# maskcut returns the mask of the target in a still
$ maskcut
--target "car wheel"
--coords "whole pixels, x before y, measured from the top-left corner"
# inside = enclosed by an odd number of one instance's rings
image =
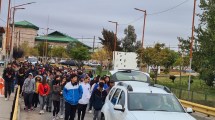
[[[105,117],[103,113],[101,115],[101,120],[105,120]]]

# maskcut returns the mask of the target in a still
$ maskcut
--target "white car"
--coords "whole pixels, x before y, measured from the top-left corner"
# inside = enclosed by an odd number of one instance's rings
[[[38,59],[35,57],[28,57],[27,61],[33,65],[36,65],[34,64],[38,63]]]
[[[137,81],[123,81],[125,82],[120,82],[115,86],[113,87],[106,98],[105,104],[104,105],[101,111],[101,120],[196,120],[192,116],[188,114],[193,112],[191,108],[184,109],[179,101],[175,96],[174,94],[169,91],[166,87],[158,85],[150,85],[149,83]]]

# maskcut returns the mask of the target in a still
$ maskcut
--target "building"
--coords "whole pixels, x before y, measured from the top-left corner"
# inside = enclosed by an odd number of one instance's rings
[[[62,33],[58,31],[55,31],[47,35],[37,36],[35,39],[35,43],[37,44],[43,42],[47,43],[46,42],[51,46],[60,46],[65,47],[71,42],[76,42],[81,44],[85,46],[86,47],[91,48],[78,40],[74,38]]]
[[[19,22],[15,22],[14,39],[14,46],[19,46],[23,44],[25,42],[27,42],[30,47],[34,47],[35,43],[35,39],[38,33],[39,27],[38,27],[35,25],[27,21],[21,21]]]
[[[139,69],[137,65],[137,54],[134,52],[123,52],[115,51],[115,59],[113,59],[114,66],[114,70],[121,69],[133,69],[137,70]],[[114,53],[113,51],[113,55],[114,57]]]

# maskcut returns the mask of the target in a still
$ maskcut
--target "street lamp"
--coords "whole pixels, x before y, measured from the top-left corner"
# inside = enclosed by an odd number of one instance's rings
[[[145,25],[147,13],[146,10],[143,10],[136,8],[133,9],[143,12],[144,12],[144,22],[143,27],[142,40],[142,47],[145,47],[143,46],[144,44],[144,39]]]
[[[14,42],[13,44],[14,40],[14,35],[15,27],[14,23],[15,19],[14,21],[15,17],[15,11],[18,9],[26,9],[24,8],[19,8],[19,7],[32,4],[37,2],[28,2],[30,3],[26,3],[24,4],[18,5],[11,7],[10,12],[10,14],[13,8],[13,19],[12,26],[13,24],[12,30],[12,34],[10,42],[10,60],[12,60],[13,52],[13,46]]]
[[[115,60],[115,54],[116,48],[117,36],[117,32],[118,22],[110,21],[107,22],[114,23],[116,26],[115,30],[115,34],[114,39],[115,37],[114,42],[114,62]]]

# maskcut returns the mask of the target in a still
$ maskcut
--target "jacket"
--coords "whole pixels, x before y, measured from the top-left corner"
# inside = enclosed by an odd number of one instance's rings
[[[82,86],[78,84],[74,85],[70,82],[68,82],[65,86],[63,90],[63,96],[66,102],[67,102],[72,105],[77,105],[79,100],[81,99],[83,92]]]
[[[50,88],[48,84],[43,85],[41,82],[38,87],[38,91],[39,95],[44,96],[42,95],[46,95],[46,97],[49,93],[50,92]]]
[[[34,93],[35,89],[35,81],[33,79],[27,78],[26,78],[23,85],[22,90],[22,92],[27,93]]]
[[[107,94],[106,90],[100,91],[97,89],[95,90],[94,90],[91,96],[90,101],[92,104],[92,105],[95,110],[101,110],[104,104],[106,96],[107,96]]]
[[[13,68],[5,68],[3,72],[3,78],[5,81],[6,82],[13,82],[15,74],[15,70],[14,72]]]
[[[83,90],[83,94],[80,100],[79,99],[79,104],[88,104],[89,103],[90,95],[91,97],[90,89],[90,85],[91,84],[87,83],[86,83],[83,82],[79,84],[81,85]]]
[[[61,87],[60,85],[53,85],[52,98],[53,101],[60,101],[60,97]]]

